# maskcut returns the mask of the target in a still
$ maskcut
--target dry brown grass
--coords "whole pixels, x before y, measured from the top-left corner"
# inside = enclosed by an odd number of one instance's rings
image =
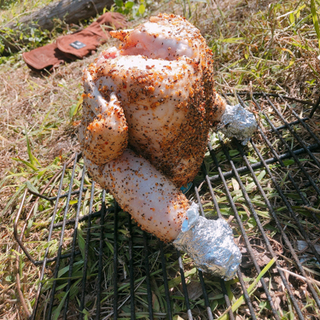
[[[2,160],[0,164],[0,179],[10,176],[5,182],[0,191],[0,196],[2,200],[0,204],[1,236],[0,242],[1,252],[1,257],[7,257],[1,262],[0,273],[1,277],[0,284],[0,317],[19,319],[14,316],[19,306],[15,289],[15,282],[12,276],[15,270],[15,255],[12,250],[16,250],[16,243],[13,237],[13,219],[12,210],[19,203],[15,202],[6,212],[3,211],[7,203],[15,193],[19,186],[31,177],[38,174],[29,170],[21,163],[12,159],[22,159],[28,161],[29,156],[27,148],[26,135],[28,135],[33,156],[39,160],[39,168],[46,168],[57,158],[62,162],[77,149],[78,142],[76,136],[77,129],[74,125],[75,119],[70,117],[69,112],[71,105],[77,103],[82,91],[81,86],[82,69],[95,59],[98,53],[85,59],[62,66],[52,73],[42,76],[29,70],[22,61],[16,66],[7,66],[1,70],[0,77],[3,87],[0,96],[0,122],[1,138],[0,155]],[[38,274],[28,278],[33,284]],[[40,180],[38,185],[39,187],[44,182]],[[35,289],[32,285],[31,291]]]

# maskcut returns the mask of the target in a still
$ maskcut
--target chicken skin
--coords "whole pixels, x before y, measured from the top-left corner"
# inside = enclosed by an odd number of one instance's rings
[[[162,14],[132,30],[116,31],[111,32],[112,36],[121,39],[120,49],[112,48],[102,53],[95,63],[90,65],[84,76],[85,89],[84,102],[84,124],[81,129],[80,139],[86,156],[96,164],[106,163],[123,152],[128,139],[129,148],[148,160],[179,188],[192,180],[198,171],[203,159],[210,127],[221,118],[225,108],[225,102],[214,92],[213,83],[212,54],[200,32],[185,19],[177,16]],[[109,120],[115,126],[108,126],[102,112],[103,106],[116,96],[122,110],[117,119]],[[98,124],[107,128],[104,135],[97,126]],[[117,134],[119,138],[118,143],[113,139]],[[102,114],[102,119],[97,119],[98,114]],[[95,121],[96,126],[88,126]]]
[[[123,209],[127,210],[143,229],[156,235],[162,240],[169,242],[177,237],[190,204],[178,188],[193,180],[203,160],[210,128],[219,121],[225,110],[226,103],[214,90],[212,54],[199,30],[182,17],[160,13],[157,17],[151,17],[149,21],[131,30],[114,31],[110,34],[121,41],[120,47],[106,50],[84,72],[83,116],[79,137],[87,167],[93,178],[112,193]]]
[[[188,200],[174,184],[145,159],[136,155],[133,151],[126,149],[121,156],[101,166],[96,165],[87,159],[85,163],[94,179],[97,182],[102,186],[109,189],[123,210],[128,211],[141,228],[155,235],[161,240],[165,242],[170,242],[176,239],[181,230],[182,221],[186,218],[186,213],[190,205]]]

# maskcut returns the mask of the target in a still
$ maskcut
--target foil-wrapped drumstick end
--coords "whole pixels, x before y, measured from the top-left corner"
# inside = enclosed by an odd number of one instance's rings
[[[232,230],[228,224],[224,219],[220,218],[216,220],[209,220],[199,215],[198,206],[194,202],[187,211],[187,217],[182,224],[181,231],[173,243],[177,249],[187,253],[191,257],[198,268],[204,272],[207,272],[227,280],[233,279],[241,262],[241,254],[239,249],[234,242]]]

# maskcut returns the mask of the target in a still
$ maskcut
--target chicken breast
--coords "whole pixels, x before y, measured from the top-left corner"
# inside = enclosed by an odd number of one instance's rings
[[[80,141],[87,157],[96,164],[102,164],[118,157],[127,145],[137,154],[142,156],[179,187],[193,180],[198,171],[203,159],[210,127],[221,118],[225,108],[225,102],[217,96],[213,86],[212,54],[200,32],[186,20],[178,16],[161,14],[132,30],[116,31],[110,33],[122,41],[119,49],[112,48],[102,53],[94,63],[90,65],[84,79],[85,86],[84,103],[84,120],[80,135]],[[118,102],[112,126],[105,121],[112,121],[100,112],[115,96]]]

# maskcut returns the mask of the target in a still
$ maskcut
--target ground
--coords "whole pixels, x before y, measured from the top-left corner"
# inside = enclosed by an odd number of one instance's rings
[[[9,57],[1,57],[0,80],[2,84],[0,95],[0,199],[0,293],[0,319],[21,319],[25,317],[16,285],[17,260],[24,264],[22,273],[24,277],[22,292],[27,302],[27,308],[31,309],[32,293],[36,287],[37,273],[27,272],[32,268],[24,255],[17,258],[17,245],[13,235],[13,223],[24,190],[28,186],[40,191],[66,160],[78,149],[77,128],[81,106],[80,100],[82,92],[81,80],[83,68],[93,61],[99,52],[107,47],[110,43],[100,47],[98,52],[84,59],[61,66],[52,73],[38,74],[28,69],[22,58],[22,52],[32,47],[41,45],[41,41],[31,39],[28,45],[22,45],[22,50]],[[201,30],[214,54],[216,87],[218,92],[260,91],[282,93],[299,99],[315,102],[319,96],[320,66],[319,61],[320,31],[318,22],[319,2],[314,0],[304,4],[300,1],[221,0],[204,2],[172,1],[158,3],[157,7],[145,4],[147,9],[142,16],[138,17],[131,11],[127,13],[129,18],[135,18],[132,23],[136,24],[152,13],[163,12],[183,14]],[[13,19],[18,19],[22,12],[36,9],[42,3],[30,1],[26,4],[11,2],[2,10],[1,25]],[[52,41],[59,34],[68,32],[68,27],[61,23],[56,30],[43,36],[43,42]],[[34,228],[34,239],[40,236]],[[116,11],[124,10],[119,3]]]

